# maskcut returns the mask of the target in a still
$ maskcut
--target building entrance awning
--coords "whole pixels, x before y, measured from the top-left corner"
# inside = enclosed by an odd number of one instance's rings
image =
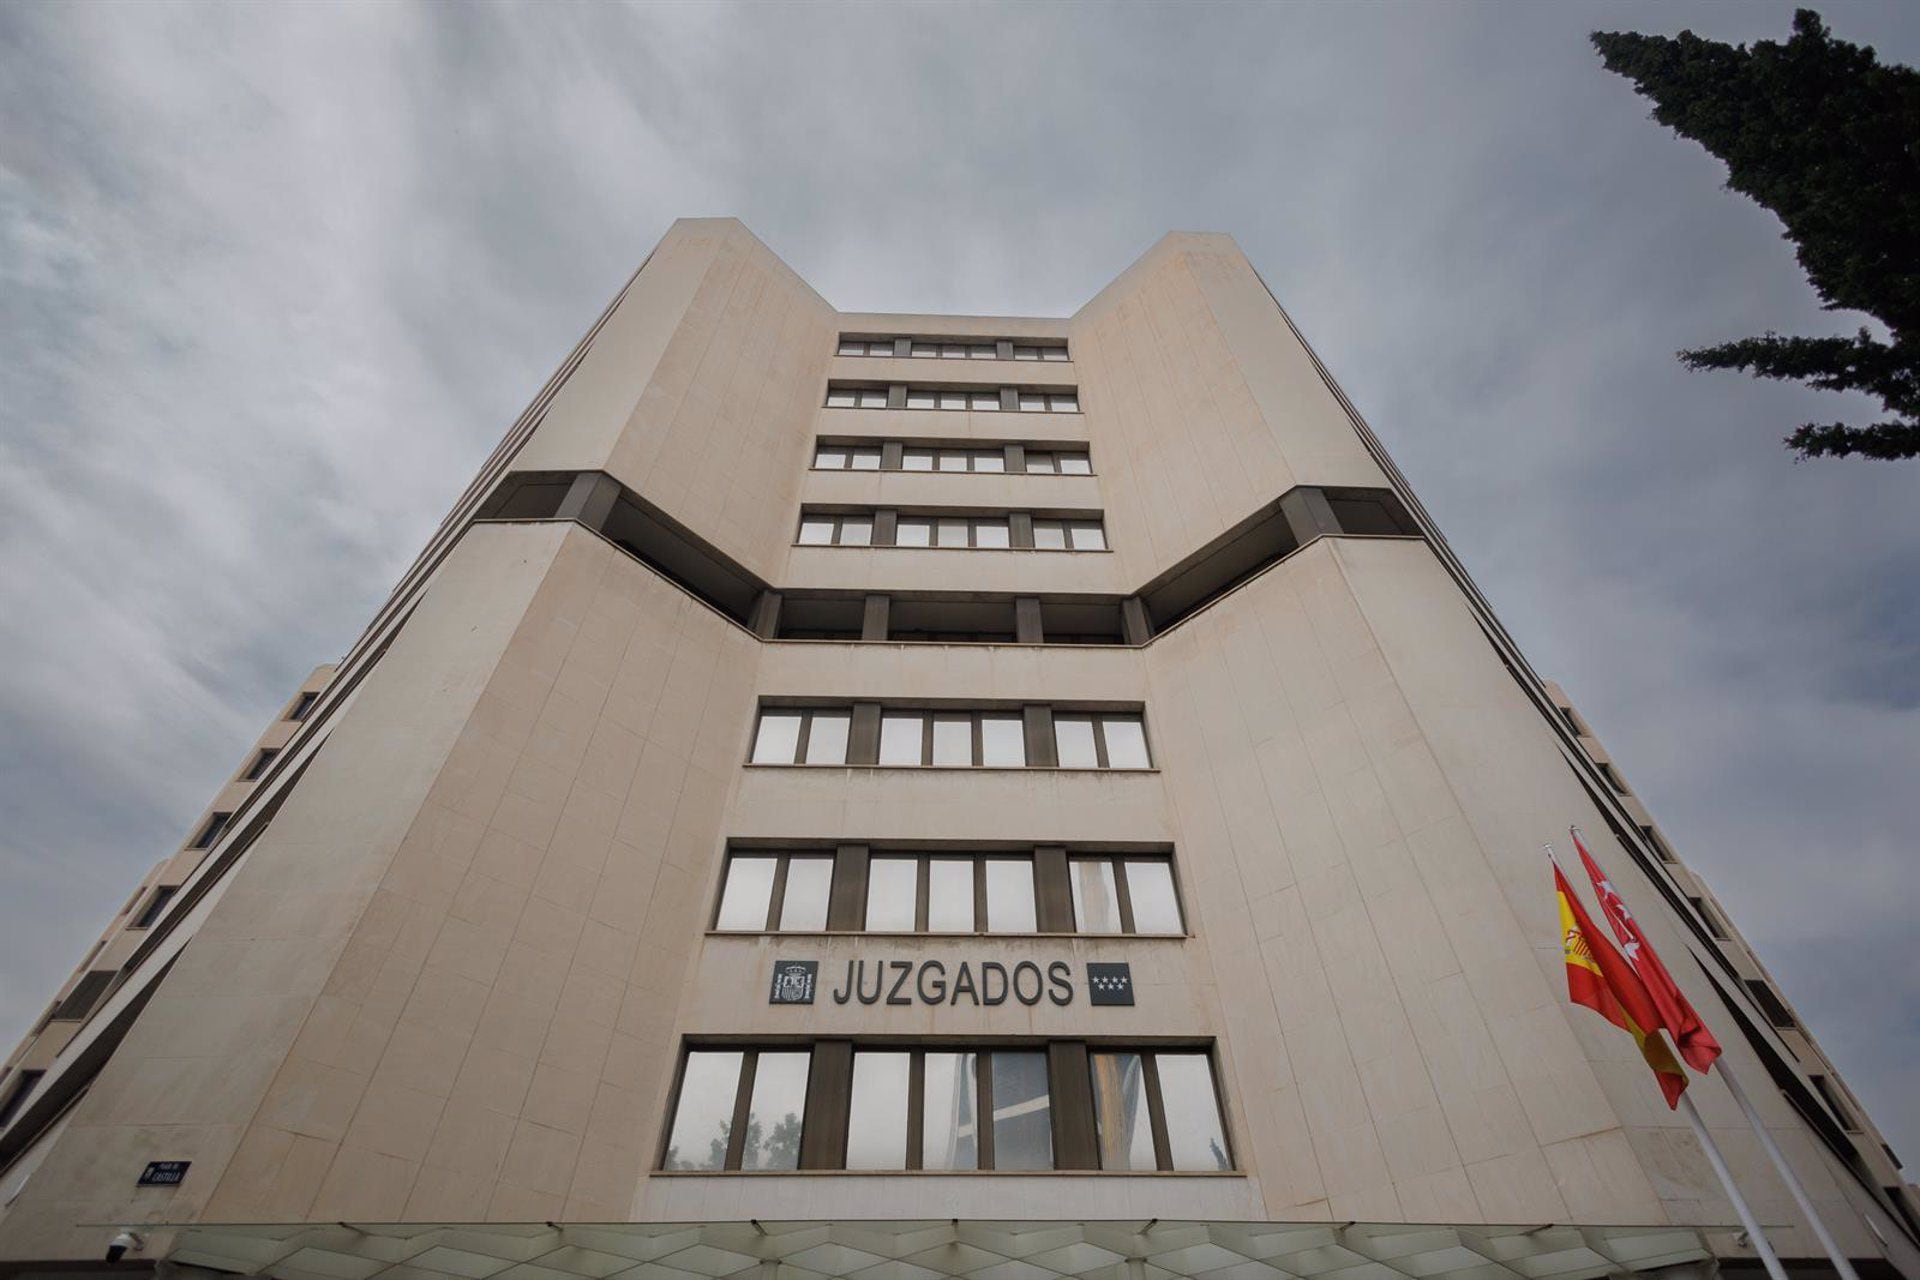
[[[420,1224],[180,1225],[163,1256],[177,1267],[299,1280],[1578,1280],[1705,1261],[1712,1255],[1698,1231],[1671,1226],[1445,1225],[1134,1221],[847,1221],[590,1224]]]

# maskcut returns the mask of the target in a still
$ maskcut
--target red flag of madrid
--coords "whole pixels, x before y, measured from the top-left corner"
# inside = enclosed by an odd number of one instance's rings
[[[1698,1072],[1707,1072],[1722,1049],[1659,958],[1610,880],[1605,877],[1581,840],[1577,829],[1569,830],[1596,891],[1603,912],[1628,961],[1643,982],[1659,1014],[1662,1025],[1672,1033],[1679,1055]]]

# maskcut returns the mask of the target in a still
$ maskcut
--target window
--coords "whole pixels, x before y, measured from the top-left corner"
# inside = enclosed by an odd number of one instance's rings
[[[1086,452],[1025,450],[1025,471],[1030,474],[1063,474],[1092,475],[1089,456]]]
[[[892,357],[895,353],[895,343],[893,338],[872,339],[868,340],[842,338],[835,354],[843,356]]]
[[[22,1070],[15,1078],[0,1105],[0,1128],[4,1128],[13,1119],[45,1073],[41,1070]]]
[[[877,470],[881,468],[882,450],[880,446],[833,445],[821,444],[816,449],[814,464],[815,469],[844,470]]]
[[[1136,857],[1101,855],[1075,855],[1067,863],[1076,932],[1088,934],[1184,935],[1184,928],[1169,863],[1164,857]]]
[[[812,513],[803,516],[797,541],[801,545],[867,546],[872,544],[873,520],[872,514],[838,515]]]
[[[882,713],[878,764],[892,766],[970,767],[1022,767],[1026,765],[1024,721],[1019,712],[997,712],[889,710]]]
[[[1107,549],[1103,526],[1100,520],[1034,519],[1033,524],[1034,546],[1038,549],[1057,550],[1098,551]]]
[[[291,721],[304,721],[313,708],[319,697],[319,692],[301,692],[285,718]]]
[[[1764,980],[1746,979],[1745,983],[1753,999],[1775,1028],[1785,1029],[1797,1027],[1797,1022],[1777,993]]]
[[[241,780],[254,781],[261,778],[273,760],[280,754],[280,748],[262,748],[243,775]]]
[[[141,913],[128,927],[135,929],[148,929],[156,921],[167,903],[177,891],[178,886],[164,885],[155,888]]]
[[[826,406],[840,408],[888,408],[888,390],[884,387],[855,387],[831,386],[827,392]]]
[[[940,448],[909,446],[902,450],[902,469],[912,471],[975,472],[1003,472],[1005,468],[1005,448],[984,449]]]
[[[905,390],[905,406],[910,409],[965,410],[979,412],[999,411],[1003,406],[1001,389],[963,388],[943,388],[908,386]],[[1027,412],[1079,412],[1077,392],[1032,392],[1020,391],[1013,394],[1013,401],[1019,410]],[[844,388],[829,391],[828,406],[853,407],[855,403]],[[882,399],[877,407],[884,407],[884,392],[880,392]],[[859,401],[860,407],[866,407],[864,401]]]
[[[965,359],[997,359],[999,340],[984,340],[976,336],[920,338],[909,341],[908,352],[912,358]],[[855,338],[841,337],[835,352],[841,356],[891,356],[896,353],[895,338]],[[1038,343],[1028,340],[1011,344],[1014,360],[1067,362],[1069,348],[1063,343]]]
[[[117,972],[113,970],[94,970],[86,973],[75,985],[66,997],[55,1007],[50,1016],[50,1021],[76,1021],[84,1019],[105,994]]]
[[[206,849],[212,846],[230,821],[233,815],[229,812],[215,812],[209,816],[208,820],[189,846],[193,849]]]
[[[845,765],[851,715],[843,709],[770,709],[762,712],[756,735],[751,762],[757,764]]]
[[[815,932],[826,930],[834,861],[829,854],[736,854],[728,860],[720,904],[714,927],[718,932],[759,932],[766,931]]]
[[[1706,926],[1710,936],[1719,941],[1731,940],[1717,914],[1710,907],[1703,897],[1689,896],[1690,902]]]
[[[853,1058],[845,1167],[849,1169],[907,1169],[910,1086],[912,1056],[908,1051],[858,1051]]]
[[[1860,1124],[1851,1111],[1841,1100],[1838,1083],[1824,1075],[1811,1073],[1809,1080],[1843,1129],[1853,1133],[1861,1132]]]
[[[1008,517],[963,517],[901,516],[896,523],[895,546],[988,549],[1006,549],[1012,544]]]
[[[1208,1054],[1201,1052],[1132,1052],[1095,1050],[1089,1056],[1101,1169],[1111,1170],[1222,1171],[1232,1168]]]
[[[691,1050],[685,1055],[675,1114],[662,1167],[668,1170],[720,1170],[785,1171],[798,1168],[810,1055],[807,1051],[765,1050],[761,1051]]]
[[[1018,409],[1023,412],[1061,412],[1076,413],[1080,411],[1076,392],[1052,393],[1022,391],[1017,394]]]
[[[1015,345],[1013,349],[1014,359],[1029,361],[1059,361],[1063,362],[1069,359],[1066,345]]]
[[[1141,715],[1135,714],[1055,714],[1054,719],[1058,766],[1062,768],[1143,769],[1151,767]]]

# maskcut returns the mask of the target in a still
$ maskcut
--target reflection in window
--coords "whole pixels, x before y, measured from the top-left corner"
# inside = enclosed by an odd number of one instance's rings
[[[758,931],[767,928],[771,893],[779,860],[777,856],[736,856],[729,860],[716,928],[723,931]]]
[[[975,862],[971,859],[932,858],[929,862],[928,901],[928,931],[933,932],[973,932],[975,928]]]
[[[845,765],[851,713],[845,709],[769,709],[762,710],[756,732],[751,762],[757,764],[776,764]]]
[[[678,1102],[663,1168],[671,1170],[719,1170],[727,1167],[728,1146],[743,1057],[741,1052],[695,1050],[687,1053]]]
[[[1018,1051],[996,1051],[988,1055],[991,1066],[993,1168],[1000,1170],[1036,1170],[1053,1168],[1052,1139],[1046,1054],[1040,1052]]]
[[[1079,932],[1089,934],[1115,934],[1124,932],[1112,861],[1107,858],[1095,859],[1075,859],[1069,863],[1069,874],[1076,924]]]
[[[1165,1112],[1172,1169],[1220,1171],[1232,1168],[1209,1060],[1203,1053],[1159,1053],[1154,1055]]]
[[[912,1056],[907,1052],[861,1051],[854,1054],[845,1167],[849,1169],[902,1169],[906,1167],[908,1128],[909,1079]]]
[[[1142,769],[1151,767],[1142,720],[1139,714],[1058,714],[1054,715],[1057,761],[1060,768]]]
[[[743,1147],[738,1169],[760,1171],[797,1169],[810,1057],[810,1052],[762,1052],[758,1053]]]
[[[973,1053],[927,1051],[924,1056],[922,1168],[933,1170],[969,1170],[978,1168],[976,1057]]]
[[[1155,1170],[1157,1165],[1142,1055],[1132,1052],[1093,1052],[1089,1056],[1101,1168],[1107,1170]]]

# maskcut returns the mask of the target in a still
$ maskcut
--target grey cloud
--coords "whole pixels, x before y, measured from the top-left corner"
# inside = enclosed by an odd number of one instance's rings
[[[1679,368],[1675,348],[1766,329],[1826,333],[1851,321],[1819,312],[1770,216],[1721,189],[1718,164],[1662,129],[1584,43],[1595,26],[1771,39],[1787,31],[1790,6],[1514,5],[1374,6],[9,6],[0,14],[0,422],[0,869],[0,1033],[21,1030],[138,873],[166,853],[307,667],[342,651],[498,435],[674,215],[736,213],[833,303],[846,309],[1069,313],[1170,227],[1232,231],[1382,436],[1539,669],[1565,683],[1689,860],[1705,873],[1900,1148],[1920,1149],[1911,906],[1920,894],[1905,797],[1917,759],[1914,465],[1793,464],[1775,442],[1797,420],[1841,414],[1842,399]],[[1920,18],[1889,5],[1833,12],[1840,33],[1920,61]]]

